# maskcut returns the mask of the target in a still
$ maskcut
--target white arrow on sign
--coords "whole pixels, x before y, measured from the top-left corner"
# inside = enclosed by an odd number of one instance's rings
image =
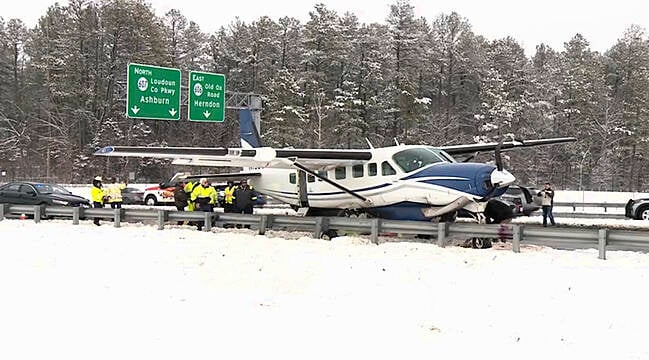
[[[203,112],[203,115],[206,117],[204,118],[208,118],[210,114],[210,112],[206,110],[206,111]]]
[[[139,111],[141,109],[136,106],[132,107],[131,109],[134,114],[137,114]]]
[[[173,109],[169,110],[169,112],[171,116],[176,116],[174,115],[178,112],[176,110],[172,108]]]

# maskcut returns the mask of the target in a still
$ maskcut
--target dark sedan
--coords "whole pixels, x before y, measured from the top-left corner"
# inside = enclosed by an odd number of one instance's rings
[[[123,189],[122,188],[121,195],[122,193],[123,204],[142,204],[144,203],[143,196],[144,192],[141,190],[137,188],[133,187],[127,187]]]
[[[88,199],[73,194],[66,189],[58,185],[44,183],[30,182],[13,182],[0,186],[0,203],[18,204],[25,205],[46,205],[84,207],[89,207],[90,203]]]

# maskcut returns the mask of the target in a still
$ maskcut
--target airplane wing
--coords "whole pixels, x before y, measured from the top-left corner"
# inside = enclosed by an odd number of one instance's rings
[[[340,166],[359,164],[372,158],[372,153],[367,150],[300,149],[275,149],[266,147],[249,149],[235,148],[201,148],[179,147],[145,147],[123,146],[107,146],[97,151],[94,155],[107,156],[121,156],[172,159],[174,165],[214,166],[231,167],[264,167],[294,169],[293,161],[298,160],[300,164],[314,170],[322,170]]]
[[[462,155],[480,152],[495,151],[495,150],[499,143],[497,142],[491,142],[489,143],[483,143],[469,144],[445,146],[438,147],[451,155]],[[573,142],[577,139],[573,137],[565,137],[563,138],[554,138],[530,140],[516,140],[502,143],[501,150],[508,150],[516,148],[520,148],[537,146]]]

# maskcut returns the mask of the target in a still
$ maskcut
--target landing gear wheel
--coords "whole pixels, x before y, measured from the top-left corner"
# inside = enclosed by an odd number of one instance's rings
[[[338,237],[338,235],[337,231],[333,230],[327,230],[320,235],[320,238],[324,240],[330,240],[333,238]]]
[[[472,248],[478,249],[482,249],[491,248],[492,246],[492,240],[489,238],[473,238],[471,241]]]
[[[338,211],[338,212],[336,216],[340,217],[357,218],[367,218],[369,217],[367,213],[360,211],[352,209],[345,209]]]

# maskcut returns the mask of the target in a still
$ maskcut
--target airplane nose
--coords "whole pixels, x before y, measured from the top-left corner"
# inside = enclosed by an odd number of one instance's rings
[[[506,170],[499,170],[495,169],[491,174],[491,183],[495,185],[496,184],[498,184],[498,188],[499,187],[507,186],[513,183],[516,179],[513,175]]]

